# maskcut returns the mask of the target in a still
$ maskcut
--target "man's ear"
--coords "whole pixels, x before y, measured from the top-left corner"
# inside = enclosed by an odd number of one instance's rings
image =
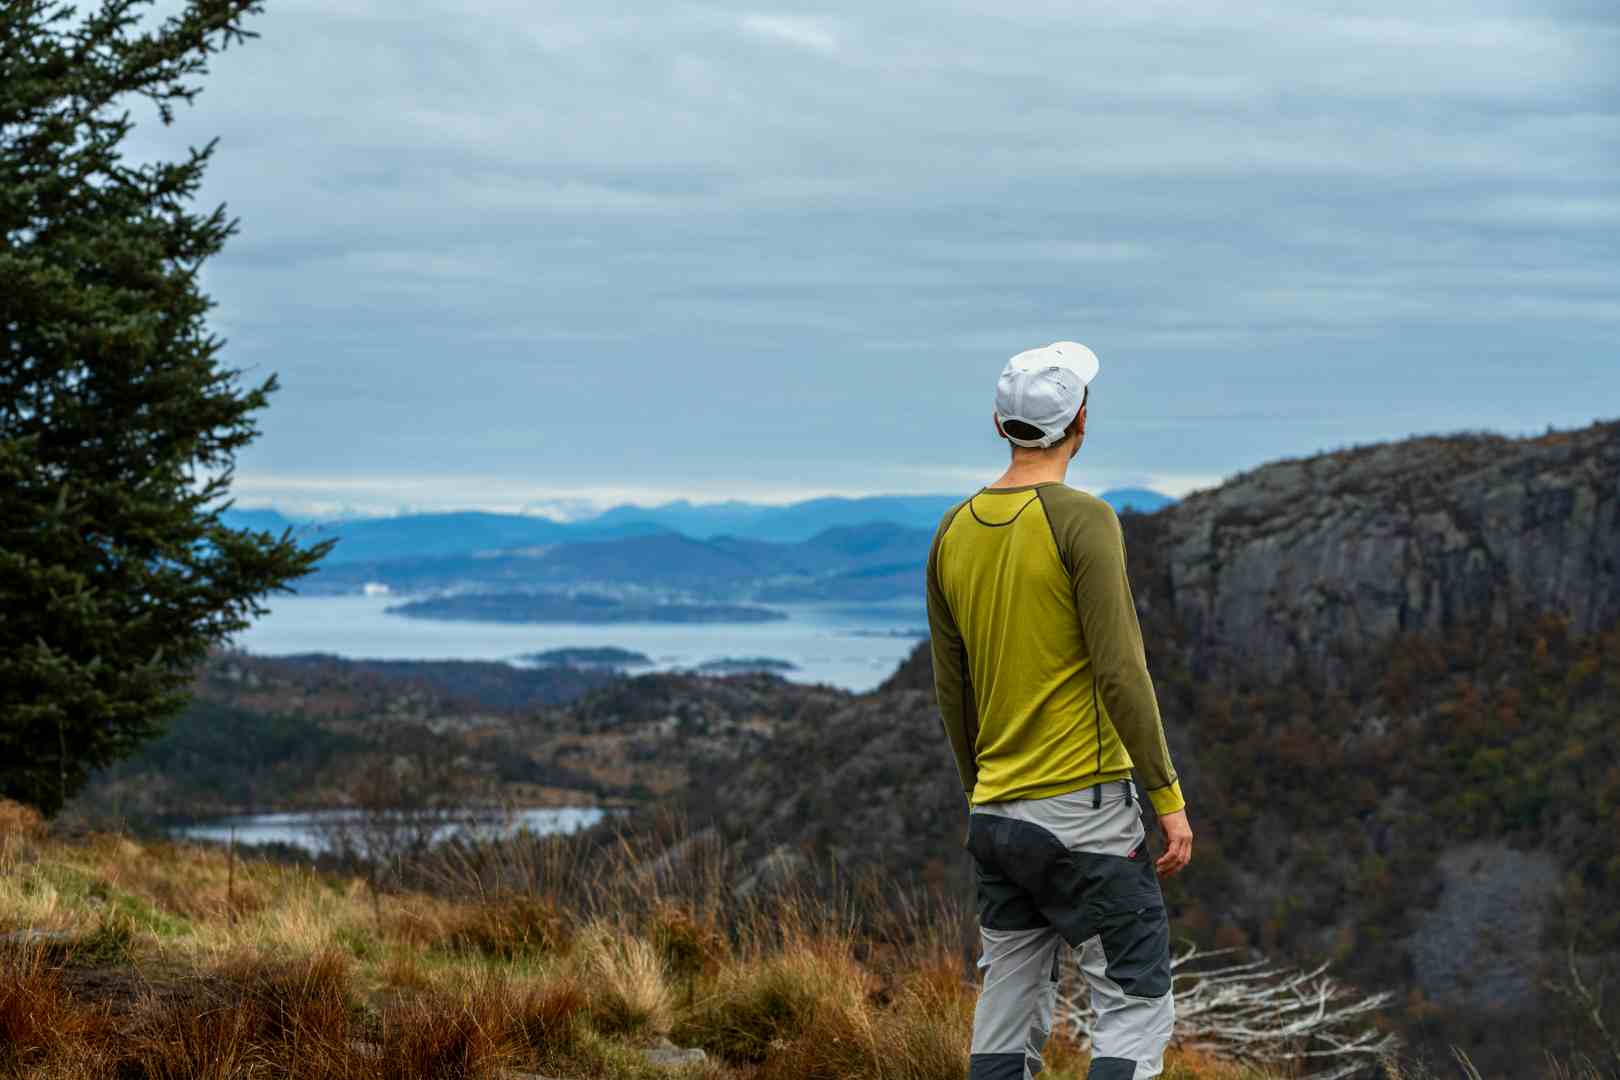
[[[994,411],[992,415],[994,427],[998,437],[1005,439],[1006,437],[999,416]]]
[[[1066,439],[1071,439],[1073,444],[1069,456],[1071,460],[1076,456],[1084,440],[1085,430],[1086,410],[1083,405],[1066,432]]]

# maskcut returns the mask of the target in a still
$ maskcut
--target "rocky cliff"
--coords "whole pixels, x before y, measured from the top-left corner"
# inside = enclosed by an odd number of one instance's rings
[[[1197,659],[1214,651],[1247,658],[1255,673],[1279,678],[1302,663],[1343,673],[1339,657],[1366,649],[1398,632],[1443,632],[1462,625],[1503,624],[1525,612],[1560,612],[1578,633],[1588,633],[1620,618],[1620,422],[1525,440],[1480,436],[1417,439],[1265,465],[1160,513],[1164,586]]]

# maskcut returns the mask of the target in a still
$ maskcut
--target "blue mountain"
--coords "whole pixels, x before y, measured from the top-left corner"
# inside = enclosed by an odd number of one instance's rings
[[[475,512],[458,512],[302,523],[270,510],[230,510],[221,516],[228,526],[279,533],[289,525],[305,539],[321,540],[336,537],[339,542],[322,564],[374,562],[467,555],[493,551],[541,547],[582,540],[609,539],[669,531],[652,523],[570,525],[532,516]]]
[[[945,512],[964,496],[960,495],[936,495],[928,496],[877,496],[858,498],[827,497],[779,506],[734,501],[714,504],[696,504],[683,500],[652,507],[620,506],[579,524],[656,525],[700,540],[721,536],[789,543],[803,541],[830,528],[885,522],[907,528],[933,530]],[[1099,496],[1120,511],[1151,512],[1173,503],[1173,499],[1147,489],[1131,488],[1106,491]]]
[[[734,501],[709,505],[678,501],[654,507],[619,506],[587,520],[563,523],[529,515],[459,512],[315,522],[297,520],[270,509],[227,510],[222,519],[232,527],[277,533],[290,526],[306,539],[338,538],[338,544],[324,561],[323,566],[464,557],[638,537],[677,536],[691,540],[799,544],[820,537],[826,542],[885,544],[893,539],[881,529],[862,533],[876,526],[931,534],[946,510],[960,500],[960,495],[831,497],[778,506]],[[1122,489],[1101,494],[1118,510],[1150,512],[1174,501],[1144,489]]]
[[[302,529],[304,522],[286,517],[274,509],[237,509],[233,507],[223,512],[221,516],[222,523],[234,530],[248,530],[258,532],[268,532],[279,536],[286,528]]]

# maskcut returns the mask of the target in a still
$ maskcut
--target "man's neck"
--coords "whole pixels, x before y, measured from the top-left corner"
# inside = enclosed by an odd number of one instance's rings
[[[1021,455],[1013,460],[1005,471],[990,487],[995,488],[1020,487],[1049,482],[1061,482],[1065,480],[1071,456],[1065,451],[1059,454]]]

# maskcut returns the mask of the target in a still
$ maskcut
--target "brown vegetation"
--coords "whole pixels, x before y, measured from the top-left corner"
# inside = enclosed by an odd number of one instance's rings
[[[432,890],[370,894],[363,881],[250,859],[232,866],[222,851],[101,836],[70,844],[37,836],[10,844],[0,864],[0,966],[0,1078],[192,1080],[293,1077],[338,1080],[499,1077],[519,1072],[555,1077],[643,1080],[666,1076],[745,1080],[961,1080],[975,992],[962,932],[973,916],[938,897],[860,887],[834,888],[819,897],[789,882],[768,893],[737,896],[724,850],[672,827],[606,842],[600,837],[490,844],[436,851],[415,872]],[[1181,1080],[1264,1080],[1275,1075],[1192,1048],[1177,1048],[1164,1075]],[[1061,1029],[1048,1049],[1048,1076],[1077,1080],[1087,1069],[1084,1043]],[[707,1060],[671,1067],[653,1065],[646,1054],[669,1039],[707,1051]],[[219,898],[227,883],[251,901],[237,906]],[[1549,1077],[1594,1077],[1549,1064]],[[44,931],[32,945],[17,942],[18,931]]]
[[[607,845],[570,841],[439,852],[418,876],[438,882],[434,892],[370,894],[363,882],[250,859],[231,864],[222,851],[101,836],[69,844],[35,835],[8,845],[0,870],[0,1001],[0,1077],[189,1080],[235,1077],[363,1078],[494,1077],[515,1069],[562,1077],[638,1078],[671,1075],[644,1056],[666,1038],[710,1052],[708,1060],[679,1066],[674,1076],[930,1080],[964,1076],[973,989],[958,944],[961,912],[904,898],[887,916],[861,912],[855,891],[827,907],[796,890],[742,899],[726,893],[717,851],[687,837],[680,865],[648,859],[650,837]],[[1054,1076],[1073,1076],[1085,1066],[1082,1052],[1054,1047]]]

